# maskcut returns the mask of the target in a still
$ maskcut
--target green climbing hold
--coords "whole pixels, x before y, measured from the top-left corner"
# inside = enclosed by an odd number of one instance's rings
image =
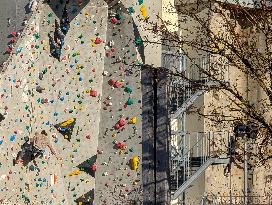
[[[130,97],[127,101],[127,105],[131,105],[134,104],[133,98],[132,100]]]
[[[92,83],[93,81],[93,79],[90,79],[89,82]]]
[[[127,86],[125,88],[125,92],[130,93],[131,94],[133,90],[132,89],[131,87]]]
[[[136,38],[135,42],[136,46],[140,46],[143,45],[143,40],[139,37],[137,38]]]
[[[50,13],[49,12],[48,17],[52,17],[53,15],[53,13]]]
[[[35,45],[35,47],[37,50],[40,46],[39,45]]]
[[[138,0],[139,5],[142,5],[143,4],[143,0]]]
[[[116,14],[116,16],[115,16],[117,20],[121,20],[122,19],[122,15],[120,14]]]
[[[83,38],[83,36],[81,33],[80,36],[77,38],[81,38],[79,39]]]
[[[35,33],[34,36],[36,40],[40,38],[40,35],[37,33]]]
[[[135,9],[133,7],[129,7],[128,10],[129,15],[130,14],[135,13]]]

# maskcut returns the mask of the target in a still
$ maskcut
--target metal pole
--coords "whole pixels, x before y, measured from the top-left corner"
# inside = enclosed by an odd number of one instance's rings
[[[248,179],[247,181],[248,177],[248,164],[247,149],[247,136],[245,133],[244,142],[244,204],[247,205],[248,203],[248,197],[247,199],[248,191]]]

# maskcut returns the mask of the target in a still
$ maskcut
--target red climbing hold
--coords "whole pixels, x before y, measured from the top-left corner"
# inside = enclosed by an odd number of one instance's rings
[[[91,167],[92,172],[93,171],[96,171],[97,167],[98,166],[94,163]]]
[[[90,90],[90,96],[95,97],[99,96],[98,95],[97,91],[93,90]]]
[[[114,24],[118,22],[118,19],[115,17],[114,16],[111,20],[112,23]]]
[[[114,86],[117,81],[113,79],[111,79],[108,81],[109,85]]]
[[[16,43],[16,38],[12,38],[10,41],[10,43]]]
[[[10,47],[8,47],[6,51],[7,53],[11,54],[12,52],[12,48]]]
[[[110,52],[106,52],[106,57],[111,57],[112,55],[112,53]]]
[[[118,142],[117,145],[118,148],[124,150],[125,148],[125,143],[123,142]]]
[[[16,35],[17,37],[17,32],[13,31],[15,32],[11,32],[10,35],[15,37]]]
[[[118,124],[116,124],[115,127],[115,129],[120,129],[120,125]]]
[[[97,37],[98,38],[96,38],[94,43],[97,44],[98,44],[102,43],[102,39]]]
[[[126,124],[126,120],[122,118],[123,119],[120,119],[118,123],[120,126],[121,127],[122,127]]]
[[[114,87],[118,88],[122,87],[122,83],[117,81],[116,82],[114,85]]]

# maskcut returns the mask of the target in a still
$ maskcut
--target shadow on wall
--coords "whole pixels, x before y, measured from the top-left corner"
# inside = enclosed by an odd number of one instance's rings
[[[66,4],[66,6],[69,16],[70,22],[77,16],[90,1],[91,0],[44,0],[44,3],[48,3],[52,10],[59,19],[61,20],[63,13],[64,8]]]
[[[75,201],[77,204],[86,205],[93,205],[94,197],[94,189],[93,189],[88,192],[82,195],[82,196],[75,200]]]

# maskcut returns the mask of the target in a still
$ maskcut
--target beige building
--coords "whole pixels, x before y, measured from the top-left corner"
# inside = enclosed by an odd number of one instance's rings
[[[265,165],[252,169],[244,169],[243,162],[237,166],[232,163],[230,173],[223,175],[229,162],[228,148],[231,136],[234,136],[232,124],[227,121],[219,123],[220,119],[214,122],[205,116],[215,112],[219,115],[227,115],[242,116],[242,113],[232,111],[238,108],[233,102],[233,98],[225,92],[219,89],[209,89],[218,87],[222,83],[236,89],[242,96],[250,101],[256,108],[260,109],[259,101],[267,97],[259,86],[254,81],[238,68],[229,63],[219,55],[205,52],[197,47],[200,45],[204,46],[208,42],[207,34],[199,32],[200,25],[195,19],[185,14],[188,9],[204,21],[208,28],[218,36],[230,36],[226,30],[224,19],[209,9],[207,5],[223,9],[225,13],[235,2],[224,3],[207,1],[201,3],[197,1],[184,2],[176,0],[174,4],[179,19],[171,18],[172,23],[179,26],[169,26],[173,32],[179,36],[181,40],[188,40],[194,43],[189,46],[164,47],[162,62],[165,67],[179,72],[190,80],[173,79],[170,89],[172,106],[171,127],[172,131],[171,142],[172,159],[171,174],[171,180],[172,204],[194,205],[199,204],[267,204],[271,203],[268,196],[270,192],[270,175]],[[264,38],[250,27],[245,29],[245,21],[236,25],[236,32],[248,42],[252,39],[256,40],[259,51],[261,52]],[[239,3],[250,12],[255,12],[251,2]],[[211,66],[214,73],[213,79],[205,74],[205,70],[210,72]],[[223,45],[215,45],[215,52],[221,50]],[[200,39],[202,44],[198,44]]]

